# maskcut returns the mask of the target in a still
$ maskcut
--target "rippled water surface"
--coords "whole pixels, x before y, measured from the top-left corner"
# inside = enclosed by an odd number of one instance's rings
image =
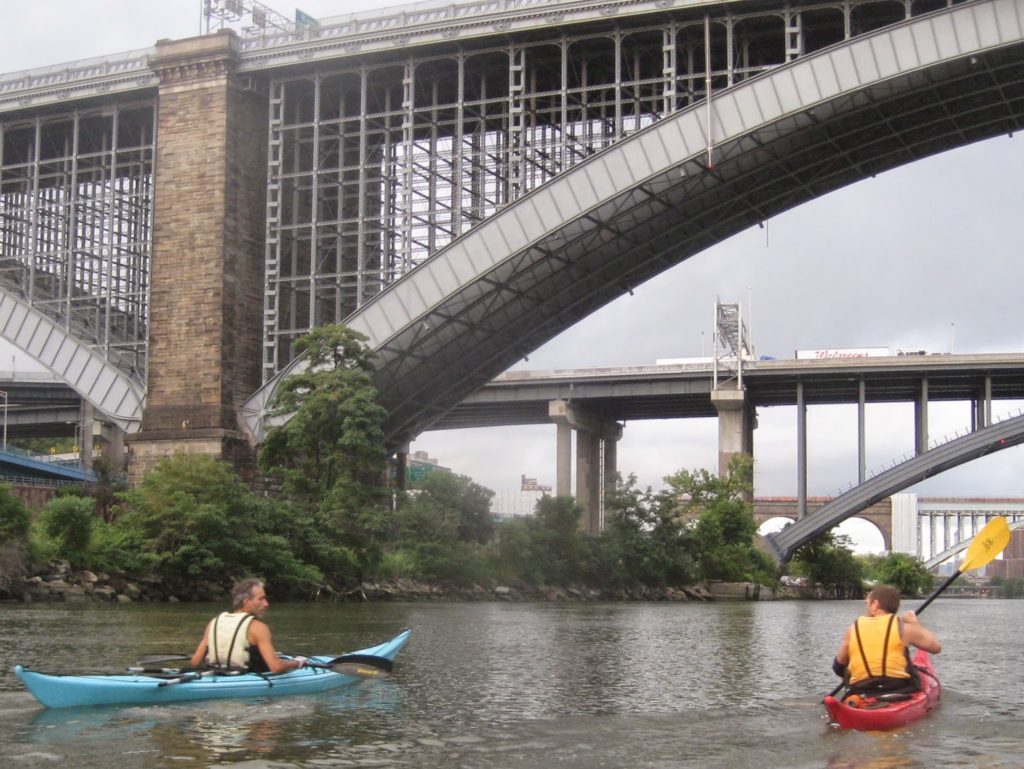
[[[1020,667],[1024,601],[938,600],[924,619],[945,641],[937,666],[945,687],[943,705],[928,719],[904,730],[883,734],[843,733],[827,727],[819,699],[837,682],[829,667],[843,629],[863,605],[859,601],[714,604],[451,604],[273,605],[269,618],[278,648],[295,653],[340,653],[384,640],[406,626],[414,630],[393,677],[318,696],[141,707],[115,707],[57,711],[41,709],[9,671],[16,662],[51,672],[118,671],[142,653],[191,652],[205,622],[219,607],[208,605],[72,606],[0,605],[0,767],[148,768],[213,766],[257,768],[320,767],[630,767],[839,767],[843,768],[1024,767],[1024,678]]]

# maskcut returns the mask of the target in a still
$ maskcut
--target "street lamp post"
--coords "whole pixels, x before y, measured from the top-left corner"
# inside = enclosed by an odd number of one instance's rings
[[[67,421],[65,424],[73,425],[74,429],[73,434],[73,453],[77,453],[79,462],[82,462],[82,457],[80,439],[80,433],[83,427],[81,423],[77,421]]]
[[[2,450],[6,451],[7,447],[7,435],[8,413],[8,396],[6,391],[0,390],[0,396],[3,400],[3,419],[2,442]]]

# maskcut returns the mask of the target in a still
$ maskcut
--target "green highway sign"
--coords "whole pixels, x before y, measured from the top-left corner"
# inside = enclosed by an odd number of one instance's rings
[[[318,19],[307,14],[296,8],[295,13],[295,20],[296,24],[301,26],[316,27],[320,26]]]

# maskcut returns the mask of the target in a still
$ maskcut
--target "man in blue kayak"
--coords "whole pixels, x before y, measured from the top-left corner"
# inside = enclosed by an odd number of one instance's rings
[[[839,676],[849,676],[848,685],[851,691],[857,693],[907,691],[918,688],[915,672],[910,662],[909,647],[913,646],[933,654],[941,652],[941,643],[934,634],[918,622],[915,612],[907,611],[897,618],[900,602],[900,591],[891,585],[878,585],[865,598],[866,614],[858,618],[847,630],[832,667]]]
[[[209,622],[201,640],[190,661],[192,667],[211,666],[217,668],[242,670],[254,672],[282,673],[303,667],[306,663],[306,658],[298,656],[292,659],[280,659],[273,646],[269,627],[260,618],[269,607],[264,585],[260,580],[248,579],[239,582],[231,589],[232,610],[220,614]]]

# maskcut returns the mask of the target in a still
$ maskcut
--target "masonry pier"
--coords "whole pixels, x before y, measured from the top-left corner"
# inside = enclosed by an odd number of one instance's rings
[[[237,408],[260,385],[263,275],[266,206],[267,99],[251,81],[236,74],[239,40],[233,32],[228,31],[189,39],[158,42],[151,66],[159,77],[157,165],[159,173],[155,175],[148,390],[140,431],[130,438],[130,468],[133,481],[144,477],[160,459],[178,452],[207,454],[245,467],[252,450],[238,425]]]

